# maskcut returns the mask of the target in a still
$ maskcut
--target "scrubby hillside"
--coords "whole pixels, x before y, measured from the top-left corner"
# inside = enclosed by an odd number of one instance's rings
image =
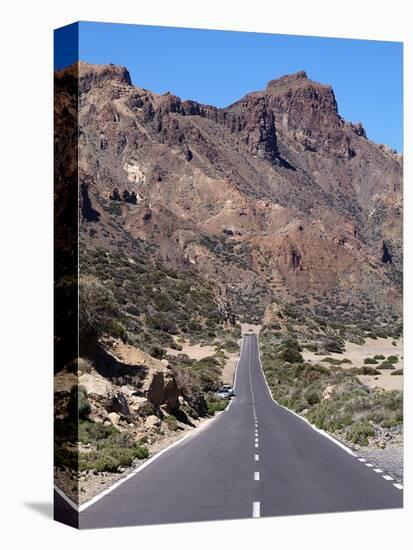
[[[340,353],[347,342],[362,342],[365,338],[401,336],[402,257],[402,157],[387,147],[370,142],[362,125],[345,121],[340,115],[332,87],[312,81],[303,71],[270,81],[264,90],[253,92],[224,109],[167,94],[159,95],[133,84],[126,68],[81,62],[55,74],[57,262],[61,269],[57,287],[58,295],[75,297],[79,282],[80,347],[76,358],[67,344],[66,326],[77,311],[65,311],[56,324],[58,382],[56,409],[62,425],[74,426],[72,402],[84,403],[80,432],[72,435],[69,445],[58,439],[58,467],[97,471],[118,471],[145,457],[157,439],[190,426],[224,406],[212,396],[221,383],[228,352],[238,348],[239,320],[265,324],[264,361],[268,378],[280,381],[280,398],[293,408],[314,407],[308,413],[319,425],[329,411],[322,395],[332,384],[338,392],[355,383],[354,399],[364,399],[359,374],[303,364],[299,349],[284,358],[283,340],[291,338],[317,353]],[[200,360],[176,352],[189,343],[211,345],[214,352]],[[80,205],[78,232],[67,232],[68,214]],[[381,422],[399,422],[399,397]],[[72,264],[79,241],[79,275],[63,267]],[[340,413],[339,428],[346,431],[346,415]],[[363,422],[371,420],[358,409]],[[79,198],[72,192],[78,186]]]

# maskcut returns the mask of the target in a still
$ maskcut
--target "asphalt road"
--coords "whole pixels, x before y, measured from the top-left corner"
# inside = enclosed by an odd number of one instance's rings
[[[351,455],[296,416],[274,402],[271,397],[260,366],[257,339],[255,335],[245,336],[235,382],[236,396],[228,409],[207,425],[165,453],[123,484],[80,513],[79,528],[91,528],[286,515],[397,508],[403,506],[403,490],[394,485],[395,481],[384,477],[385,473]]]

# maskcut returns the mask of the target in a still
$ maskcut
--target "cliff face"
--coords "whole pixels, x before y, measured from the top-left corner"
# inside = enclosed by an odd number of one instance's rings
[[[85,241],[113,248],[130,239],[140,239],[151,245],[154,254],[175,265],[190,266],[214,286],[218,296],[244,314],[259,315],[272,300],[289,300],[294,296],[338,296],[342,302],[365,307],[372,303],[400,308],[402,257],[402,158],[391,150],[369,140],[362,125],[346,122],[339,114],[334,94],[330,86],[311,81],[304,72],[270,81],[265,90],[251,93],[224,109],[181,99],[169,93],[161,95],[133,86],[127,69],[114,66],[95,66],[81,62],[75,71],[73,67],[59,73],[56,79],[72,79],[75,88],[78,73],[80,90],[79,127],[79,163],[82,215],[81,232]],[[70,102],[63,98],[57,104],[64,115]]]

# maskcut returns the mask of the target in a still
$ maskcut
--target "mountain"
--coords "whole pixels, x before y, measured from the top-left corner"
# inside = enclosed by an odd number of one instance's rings
[[[194,279],[210,291],[226,318],[259,321],[274,304],[300,304],[307,310],[327,304],[329,311],[340,312],[348,320],[358,318],[361,313],[384,323],[401,315],[402,255],[402,158],[393,149],[370,141],[361,123],[346,122],[340,115],[332,87],[312,81],[303,71],[270,81],[264,90],[252,92],[224,109],[182,99],[168,92],[160,95],[134,85],[126,68],[113,65],[94,65],[81,62],[55,74],[57,130],[64,133],[68,118],[78,117],[78,160],[81,216],[80,233],[83,249],[103,249],[108,255],[134,253]],[[76,138],[76,132],[66,132],[68,144]],[[67,164],[63,143],[60,159]],[[77,105],[77,85],[80,95]]]

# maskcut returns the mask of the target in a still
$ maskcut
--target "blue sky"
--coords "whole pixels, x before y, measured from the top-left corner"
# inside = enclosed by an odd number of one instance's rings
[[[91,63],[112,63],[126,66],[135,85],[160,93],[170,91],[183,99],[193,99],[218,106],[226,106],[251,91],[263,89],[269,80],[289,73],[305,70],[310,78],[333,86],[341,116],[352,122],[362,122],[370,139],[387,144],[402,153],[403,147],[403,83],[402,79],[403,49],[402,43],[235,32],[102,23],[81,22],[79,29],[79,53],[76,46],[77,38],[75,25],[56,33],[55,68],[63,68],[78,58]]]

